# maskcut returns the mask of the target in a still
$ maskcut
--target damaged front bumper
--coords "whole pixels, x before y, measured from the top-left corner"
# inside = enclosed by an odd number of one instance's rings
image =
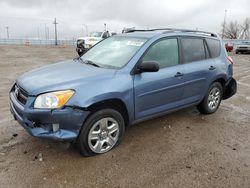
[[[17,99],[14,92],[10,92],[10,108],[11,112],[16,120],[20,123],[29,134],[35,137],[44,138],[60,141],[73,141],[77,138],[82,126],[84,121],[88,115],[89,112],[79,108],[70,107],[66,107],[61,109],[52,109],[54,110],[46,109],[34,109],[32,104],[33,104],[35,98],[30,96],[25,105],[21,104]]]

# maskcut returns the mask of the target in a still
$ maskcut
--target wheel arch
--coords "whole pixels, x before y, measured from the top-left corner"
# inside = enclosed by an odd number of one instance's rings
[[[125,124],[125,126],[129,125],[129,115],[128,110],[124,102],[120,99],[116,98],[111,98],[113,99],[107,99],[97,102],[94,103],[87,107],[86,109],[90,111],[90,115],[97,111],[102,109],[109,108],[116,110],[121,113],[121,114],[124,118]]]
[[[226,80],[224,77],[220,77],[214,80],[213,81],[211,84],[215,82],[219,82],[221,84],[222,88],[223,92],[222,90],[223,94],[223,97],[221,98],[224,98],[225,90],[227,81]]]
[[[215,80],[214,79],[213,84],[214,82],[218,82],[222,85],[223,89],[226,83],[226,80],[223,78],[219,78]]]

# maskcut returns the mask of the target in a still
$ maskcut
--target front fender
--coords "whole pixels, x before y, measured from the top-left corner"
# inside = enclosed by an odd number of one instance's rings
[[[125,104],[129,117],[129,121],[132,122],[134,118],[134,106],[133,93],[132,89],[125,92],[109,92],[97,95],[91,96],[77,96],[73,101],[66,105],[69,106],[73,106],[84,109],[88,109],[88,107],[96,103],[97,103],[108,100],[116,99],[120,100]]]
[[[92,96],[87,99],[86,98],[83,102],[82,100],[79,105],[84,108],[86,108],[93,104],[106,100],[115,99],[119,99],[125,103],[123,104],[127,104],[129,100],[130,100],[132,96],[131,97],[129,92],[128,91],[125,95],[125,93],[113,92],[108,92],[110,93],[99,94],[101,95]]]

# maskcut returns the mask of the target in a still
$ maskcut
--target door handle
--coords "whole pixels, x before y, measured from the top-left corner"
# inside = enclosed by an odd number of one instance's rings
[[[179,72],[177,72],[175,76],[176,77],[180,77],[184,75],[183,73]]]
[[[209,70],[213,70],[217,68],[213,66],[211,66],[210,65]]]

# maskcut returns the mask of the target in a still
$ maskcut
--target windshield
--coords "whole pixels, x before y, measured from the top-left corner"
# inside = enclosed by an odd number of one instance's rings
[[[102,33],[103,32],[91,32],[90,35],[90,37],[101,37]]]
[[[127,64],[128,62],[139,49],[145,42],[148,39],[141,38],[125,37],[118,36],[114,37],[111,37],[102,41],[94,46],[89,50],[82,56],[81,57],[83,61],[90,61],[101,66],[101,67],[114,68],[120,68]]]

